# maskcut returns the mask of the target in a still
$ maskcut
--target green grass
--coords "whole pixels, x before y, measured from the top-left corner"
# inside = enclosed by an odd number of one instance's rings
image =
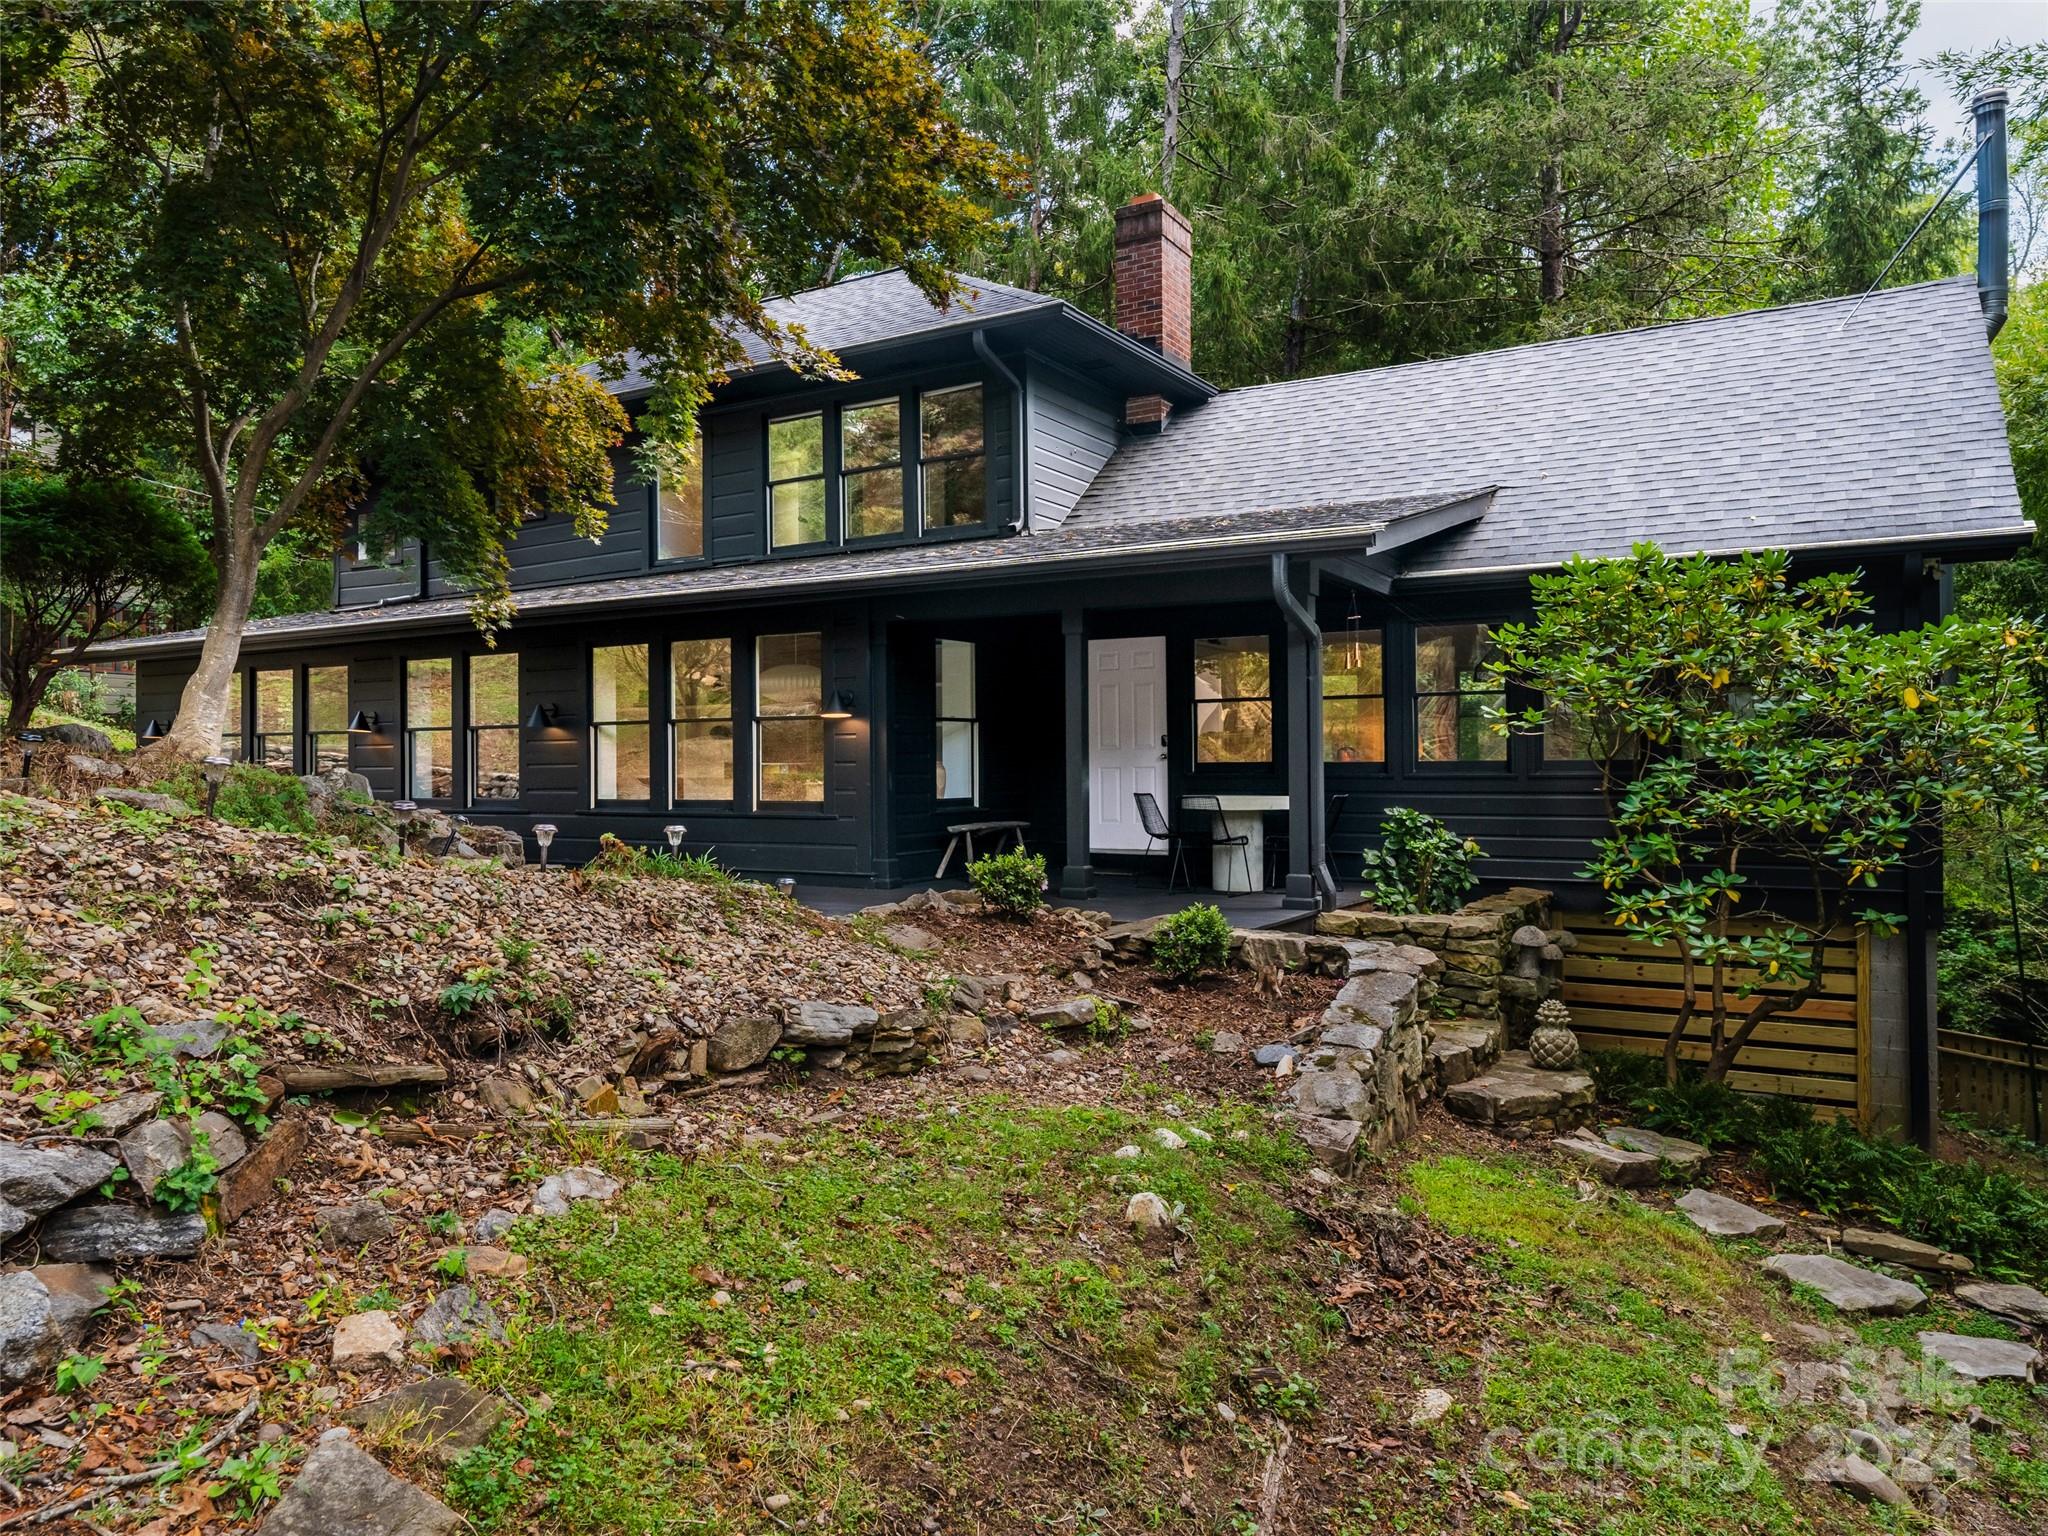
[[[538,1411],[451,1476],[447,1492],[483,1530],[761,1531],[765,1497],[791,1494],[783,1520],[824,1516],[822,1529],[869,1530],[934,1477],[967,1502],[995,1490],[975,1487],[976,1423],[993,1409],[1027,1414],[1031,1436],[1089,1464],[1089,1498],[1142,1526],[1147,1441],[1208,1408],[1236,1370],[1269,1360],[1297,1372],[1324,1346],[1292,1287],[1273,1288],[1299,1242],[1298,1219],[1267,1192],[1266,1181],[1295,1167],[1299,1150],[1245,1110],[1204,1118],[1216,1140],[1129,1163],[1108,1156],[1148,1124],[1107,1108],[1028,1109],[992,1097],[909,1123],[814,1134],[767,1153],[693,1160],[634,1158],[634,1179],[613,1204],[521,1231],[516,1242],[535,1259],[539,1298],[471,1375]],[[1123,1226],[1123,1205],[1138,1187],[1183,1205],[1188,1236],[1176,1261],[1163,1244],[1141,1247]],[[1079,1400],[1042,1389],[1054,1361],[1090,1383]],[[525,1457],[532,1472],[511,1488],[503,1471]]]
[[[2019,1388],[1974,1385],[1920,1369],[1916,1334],[1924,1329],[2011,1337],[1999,1321],[1942,1301],[1922,1314],[1865,1324],[1850,1344],[1819,1348],[1795,1340],[1789,1321],[1840,1321],[1831,1309],[1759,1280],[1755,1245],[1713,1243],[1680,1220],[1623,1196],[1583,1201],[1559,1179],[1517,1159],[1442,1158],[1408,1169],[1411,1208],[1484,1245],[1482,1259],[1502,1281],[1493,1301],[1495,1348],[1482,1364],[1481,1429],[1501,1439],[1506,1467],[1480,1470],[1481,1485],[1530,1504],[1483,1518],[1471,1528],[1611,1536],[1917,1529],[1919,1519],[1854,1505],[1830,1491],[1794,1489],[1788,1481],[1814,1452],[1801,1438],[1811,1431],[1836,1434],[1858,1416],[1838,1402],[1796,1402],[1773,1376],[1773,1363],[1840,1357],[1861,1381],[1889,1378],[1923,1410],[1936,1453],[1972,1439],[1957,1423],[1973,1402],[2011,1428],[2013,1437],[1975,1437],[1976,1470],[1968,1492],[2022,1511],[2036,1507],[2048,1488],[2047,1417]],[[1661,1465],[1631,1453],[1640,1442]],[[1751,1448],[1771,1447],[1778,1464]]]

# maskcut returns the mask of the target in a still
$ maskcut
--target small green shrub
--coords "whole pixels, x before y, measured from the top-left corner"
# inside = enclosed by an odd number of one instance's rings
[[[318,824],[305,787],[296,777],[250,763],[238,763],[231,769],[220,787],[213,811],[219,820],[242,826],[305,836],[318,832]],[[206,785],[199,767],[187,764],[153,786],[157,792],[169,794],[197,808],[206,806]]]
[[[1005,853],[985,856],[969,863],[967,873],[970,883],[992,910],[1013,917],[1025,917],[1043,905],[1046,880],[1046,868],[1044,855],[1015,850]]]
[[[192,1150],[185,1162],[165,1173],[158,1181],[153,1192],[153,1198],[169,1210],[182,1213],[197,1210],[216,1187],[219,1164],[208,1149],[205,1133],[194,1136]]]
[[[1676,1084],[1665,1084],[1662,1056],[1626,1051],[1588,1052],[1585,1061],[1601,1101],[1628,1112],[1638,1124],[1711,1147],[1750,1146],[1768,1132],[1806,1125],[1812,1118],[1811,1108],[1799,1100],[1777,1096],[1744,1094],[1687,1067]]]
[[[1216,905],[1197,903],[1165,918],[1154,932],[1151,954],[1155,970],[1166,980],[1185,983],[1194,980],[1206,971],[1220,970],[1227,964],[1231,940],[1230,925]]]
[[[1463,904],[1479,883],[1471,862],[1483,852],[1475,840],[1459,837],[1436,818],[1414,809],[1395,807],[1381,821],[1381,847],[1364,853],[1364,878],[1374,902],[1385,911],[1401,913],[1433,913],[1453,911]]]

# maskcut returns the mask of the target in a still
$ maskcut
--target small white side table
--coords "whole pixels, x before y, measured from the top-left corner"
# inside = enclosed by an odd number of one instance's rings
[[[1213,796],[1197,795],[1184,796],[1182,810],[1210,814],[1213,836],[1248,834],[1250,843],[1243,849],[1219,845],[1212,849],[1212,884],[1216,891],[1241,894],[1264,890],[1263,812],[1288,810],[1289,798],[1283,794],[1221,793]],[[1211,801],[1224,813],[1219,817],[1211,808]],[[1247,864],[1250,883],[1246,884]]]

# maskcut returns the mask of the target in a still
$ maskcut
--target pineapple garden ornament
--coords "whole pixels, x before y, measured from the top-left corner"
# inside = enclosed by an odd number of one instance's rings
[[[1571,1013],[1559,999],[1551,998],[1540,1004],[1536,1013],[1537,1023],[1529,1038],[1528,1049],[1532,1065],[1544,1070],[1559,1071],[1571,1067],[1578,1059],[1581,1047],[1570,1027]]]

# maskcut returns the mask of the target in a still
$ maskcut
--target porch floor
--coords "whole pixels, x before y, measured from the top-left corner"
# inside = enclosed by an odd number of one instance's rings
[[[1172,913],[1197,903],[1214,903],[1233,926],[1247,929],[1281,928],[1311,920],[1314,914],[1282,905],[1281,892],[1273,890],[1237,895],[1178,885],[1169,893],[1153,879],[1098,872],[1098,892],[1085,900],[1071,900],[1048,894],[1049,905],[1108,912],[1119,923]],[[889,888],[798,885],[797,900],[828,916],[847,916],[870,906],[896,901],[929,889],[965,889],[966,881],[952,878]],[[1344,901],[1356,900],[1357,892],[1343,892]]]

